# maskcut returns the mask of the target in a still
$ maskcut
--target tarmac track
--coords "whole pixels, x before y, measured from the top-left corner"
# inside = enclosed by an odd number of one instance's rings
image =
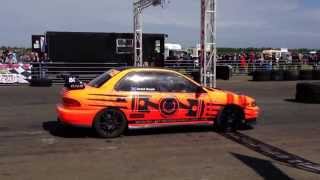
[[[237,77],[229,81],[218,81],[219,88],[226,89],[250,95],[256,98],[263,111],[262,115],[257,126],[253,129],[227,134],[218,134],[210,127],[181,127],[158,129],[150,129],[129,131],[125,136],[115,139],[98,139],[91,130],[74,128],[64,129],[57,127],[54,106],[59,100],[59,85],[51,88],[34,88],[26,86],[0,87],[0,179],[121,179],[241,179],[319,179],[320,145],[319,135],[320,131],[320,105],[314,104],[301,104],[292,101],[295,91],[295,82],[252,82],[243,77]]]

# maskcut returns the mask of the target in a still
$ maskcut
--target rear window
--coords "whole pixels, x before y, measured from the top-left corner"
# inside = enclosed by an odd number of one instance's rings
[[[98,88],[100,87],[113,77],[120,72],[120,71],[113,69],[112,69],[100,75],[88,83],[87,85],[93,87]]]

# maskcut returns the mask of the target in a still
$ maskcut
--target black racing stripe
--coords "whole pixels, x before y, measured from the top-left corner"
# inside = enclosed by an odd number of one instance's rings
[[[89,94],[87,95],[97,96],[101,96],[114,97],[129,97],[125,95],[121,95],[109,94]]]
[[[87,106],[99,107],[112,108],[116,108],[125,109],[129,109],[127,107],[121,106],[114,106],[100,105],[89,105]]]
[[[126,102],[128,101],[124,98],[118,98],[117,97],[116,102]]]
[[[184,104],[180,102],[179,103],[179,108],[182,109],[190,109],[190,106]]]
[[[155,103],[149,101],[148,104],[149,106],[154,108],[157,109],[159,108],[159,105]]]
[[[115,100],[105,99],[87,99],[89,100],[96,101],[109,102],[120,102],[118,103],[122,102],[126,102],[126,100],[125,99],[121,99],[121,101],[119,98]]]
[[[135,96],[132,96],[131,110],[134,111],[135,111],[135,98],[136,100]]]

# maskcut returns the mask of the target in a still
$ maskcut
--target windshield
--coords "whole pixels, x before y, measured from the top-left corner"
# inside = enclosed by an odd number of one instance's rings
[[[88,83],[88,87],[89,86],[97,88],[101,87],[101,86],[107,82],[107,81],[120,72],[120,71],[113,69],[111,69],[106,72],[100,75]]]

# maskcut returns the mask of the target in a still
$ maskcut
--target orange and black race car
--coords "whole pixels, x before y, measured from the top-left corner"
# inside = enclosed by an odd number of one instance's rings
[[[224,131],[235,130],[243,123],[255,122],[259,113],[259,109],[256,104],[255,100],[247,96],[235,94],[231,92],[215,89],[203,87],[191,79],[177,72],[163,69],[145,68],[131,68],[120,71],[112,69],[94,79],[86,85],[77,82],[74,78],[70,78],[70,82],[62,91],[62,103],[57,105],[58,120],[63,123],[74,126],[90,127],[94,128],[101,137],[110,138],[119,136],[128,128],[141,128],[156,127],[176,125],[197,125],[201,124],[208,125],[214,125],[220,130]]]

